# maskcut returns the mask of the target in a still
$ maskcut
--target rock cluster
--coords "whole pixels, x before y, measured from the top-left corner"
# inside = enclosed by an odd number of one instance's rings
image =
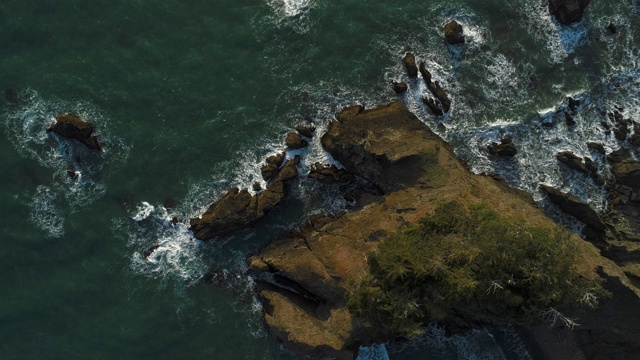
[[[49,132],[54,132],[64,138],[77,140],[92,150],[100,150],[101,148],[97,137],[93,135],[94,129],[93,125],[71,114],[58,114],[56,117],[56,122],[46,130]]]
[[[494,142],[487,147],[490,153],[495,155],[499,155],[512,157],[517,154],[517,149],[511,139],[506,138],[501,140],[499,144]]]

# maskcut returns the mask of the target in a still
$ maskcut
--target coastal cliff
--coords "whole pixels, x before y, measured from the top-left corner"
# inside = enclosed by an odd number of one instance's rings
[[[449,145],[435,134],[401,103],[394,102],[378,108],[366,110],[361,106],[348,107],[338,114],[322,138],[323,147],[351,173],[372,183],[381,193],[362,192],[356,202],[356,209],[339,216],[316,216],[296,231],[274,241],[248,260],[252,272],[257,280],[257,290],[264,307],[264,319],[270,333],[294,351],[316,357],[354,358],[359,346],[391,340],[404,335],[373,326],[349,305],[362,287],[372,280],[372,260],[386,243],[404,229],[411,229],[429,219],[444,205],[454,202],[465,208],[485,207],[507,224],[521,224],[523,229],[536,229],[551,233],[559,229],[535,204],[529,194],[511,188],[498,178],[472,174],[464,163],[457,158]],[[595,353],[587,344],[597,332],[604,334],[599,341],[613,352],[623,347],[631,351],[639,346],[638,332],[629,321],[615,322],[626,309],[639,308],[638,292],[618,265],[601,255],[596,247],[572,234],[567,234],[565,245],[570,248],[570,261],[563,273],[557,275],[560,282],[573,279],[602,285],[602,295],[598,299],[602,311],[565,306],[567,314],[587,319],[581,323],[586,331],[576,330],[577,341],[586,355]],[[477,302],[471,295],[453,306],[439,319],[441,324],[455,331],[461,331],[478,326],[506,323],[529,324],[532,318],[520,316],[518,311],[502,313],[487,303]],[[518,249],[518,239],[505,240],[507,257],[510,248]],[[512,301],[519,307],[526,299],[518,300],[519,295]],[[613,335],[620,331],[626,332],[616,341]],[[476,247],[473,242],[463,246]],[[549,249],[540,248],[539,253]]]

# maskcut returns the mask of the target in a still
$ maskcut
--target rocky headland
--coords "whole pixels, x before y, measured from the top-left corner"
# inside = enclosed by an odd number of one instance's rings
[[[400,230],[414,227],[430,217],[444,204],[454,201],[466,208],[483,204],[508,223],[516,223],[551,231],[558,228],[536,205],[529,194],[509,187],[506,183],[493,177],[471,174],[464,162],[457,159],[450,146],[435,134],[400,103],[395,102],[378,108],[366,110],[361,106],[348,107],[338,114],[322,138],[322,145],[351,175],[368,180],[380,190],[380,196],[365,191],[356,201],[356,208],[339,216],[314,216],[296,231],[274,241],[248,260],[250,270],[257,280],[257,291],[264,308],[264,319],[270,333],[296,352],[316,357],[354,358],[359,346],[396,339],[402,336],[371,325],[347,304],[372,277],[371,258]],[[628,315],[640,312],[637,282],[630,267],[634,266],[636,250],[606,247],[611,252],[619,251],[626,254],[626,262],[612,260],[605,256],[605,249],[570,234],[567,240],[575,256],[570,265],[571,276],[601,283],[605,296],[599,296],[596,309],[585,309],[578,304],[563,307],[563,314],[552,312],[540,317],[539,322],[580,318],[579,324],[568,334],[579,358],[615,358],[632,354],[640,349],[640,331]],[[554,358],[543,345],[557,338],[547,324],[536,327],[531,319],[498,310],[495,305],[477,302],[470,298],[459,302],[438,323],[452,331],[463,331],[476,327],[508,323],[517,324],[524,337],[531,340],[533,349],[538,345],[547,358]],[[615,171],[616,187],[625,199],[613,206],[632,206],[637,210],[637,203],[631,204],[637,191],[626,188],[636,186],[637,164],[623,157]],[[599,233],[604,233],[608,224],[582,203],[565,208],[583,218]],[[637,220],[621,220],[633,235]],[[594,306],[592,294],[587,292],[584,301]],[[547,188],[550,195],[561,198],[563,194]],[[573,326],[574,322],[556,323]],[[624,231],[619,236],[629,239]]]

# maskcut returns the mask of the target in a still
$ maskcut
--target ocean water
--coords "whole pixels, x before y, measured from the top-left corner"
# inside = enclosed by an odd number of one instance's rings
[[[528,191],[554,216],[579,232],[581,226],[549,205],[537,186],[543,182],[571,192],[598,208],[604,207],[603,190],[590,179],[558,166],[554,154],[561,149],[592,156],[606,173],[603,159],[588,151],[586,141],[601,141],[608,152],[630,145],[605,134],[601,123],[616,107],[627,117],[640,122],[640,4],[634,1],[593,1],[583,22],[569,27],[560,26],[549,16],[543,0],[368,1],[285,0],[199,1],[94,0],[0,1],[0,87],[19,91],[19,105],[3,104],[0,119],[0,240],[0,359],[299,359],[270,337],[263,327],[244,259],[275,237],[297,226],[313,213],[344,211],[346,204],[336,188],[316,185],[303,176],[295,184],[292,197],[257,226],[211,243],[195,242],[183,221],[202,213],[208,204],[233,186],[247,187],[260,180],[259,169],[263,157],[283,149],[283,137],[297,122],[314,121],[320,132],[342,106],[358,102],[372,107],[398,98],[389,87],[393,80],[408,80],[399,60],[408,49],[422,59],[454,100],[450,115],[437,119],[424,109],[419,98],[428,91],[422,81],[409,81],[409,92],[400,98],[426,123],[447,140],[476,173],[497,172],[511,184]],[[424,338],[410,344],[364,348],[359,359],[503,359],[500,346],[487,331],[449,338],[438,328],[429,328]],[[99,155],[45,132],[57,113],[73,113],[95,124],[104,149]],[[513,160],[487,157],[485,146],[505,136],[512,137],[520,152]],[[447,47],[442,39],[442,25],[453,18],[464,25],[467,45]],[[317,161],[332,162],[315,138],[307,149],[287,156],[302,155],[301,172]],[[575,127],[569,129],[555,112],[566,108],[566,95],[581,99]],[[616,35],[605,29],[610,22],[617,24]],[[80,174],[75,181],[67,177],[67,170]],[[141,254],[154,247],[148,259]],[[556,122],[550,129],[540,122]],[[176,215],[183,223],[170,224]]]

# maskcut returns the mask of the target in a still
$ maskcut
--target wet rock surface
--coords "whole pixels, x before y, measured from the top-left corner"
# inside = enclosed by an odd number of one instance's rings
[[[405,93],[408,89],[408,87],[406,83],[404,82],[394,82],[393,85],[393,89],[396,94],[401,94]]]
[[[464,32],[462,25],[454,20],[450,20],[444,27],[444,34],[446,42],[451,45],[461,44],[465,43]]]
[[[290,149],[297,150],[295,149],[300,149],[307,146],[308,142],[302,138],[300,134],[296,133],[289,133],[286,137],[285,141],[285,145]]]
[[[333,165],[327,165],[320,163],[315,163],[311,169],[309,175],[309,177],[317,180],[323,183],[347,183],[355,180],[354,176],[344,169],[340,169]]]
[[[409,77],[413,78],[417,77],[418,71],[414,54],[410,52],[407,52],[403,58],[403,62],[408,73]]]
[[[93,135],[94,131],[94,126],[87,122],[71,114],[59,114],[55,117],[56,121],[52,126],[47,129],[48,132],[54,132],[63,138],[76,140],[93,150],[100,150],[101,148],[97,137]]]

